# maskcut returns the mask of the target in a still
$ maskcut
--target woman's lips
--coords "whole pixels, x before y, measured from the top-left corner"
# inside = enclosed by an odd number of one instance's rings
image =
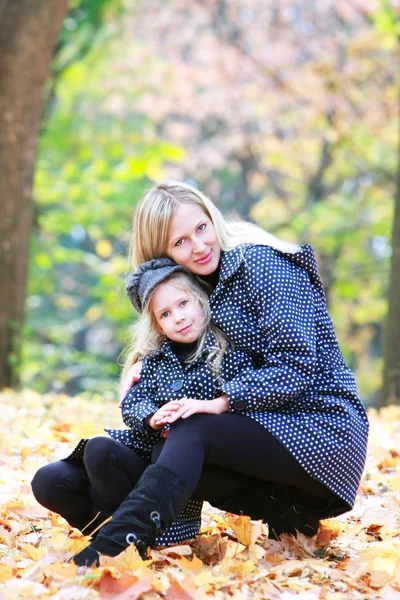
[[[211,258],[211,251],[212,253],[211,249],[208,254],[199,259],[198,259],[193,262],[200,264],[204,264],[208,263]]]

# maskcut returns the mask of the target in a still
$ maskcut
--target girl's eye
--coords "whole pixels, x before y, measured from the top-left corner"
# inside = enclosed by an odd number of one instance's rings
[[[199,224],[198,230],[200,231],[204,231],[206,229],[206,225],[205,223],[200,225]]]
[[[165,318],[170,314],[168,313],[170,312],[166,311],[161,314],[161,318]]]
[[[185,300],[180,303],[181,306],[185,306],[188,302],[188,300]]]
[[[184,240],[183,238],[179,239],[175,244],[175,246],[181,246],[183,244]]]

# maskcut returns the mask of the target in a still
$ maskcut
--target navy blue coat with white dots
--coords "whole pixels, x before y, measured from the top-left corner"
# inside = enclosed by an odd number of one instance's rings
[[[252,357],[237,350],[231,351],[225,354],[221,363],[218,378],[214,375],[207,363],[206,358],[215,344],[213,333],[208,333],[201,355],[195,361],[182,365],[171,349],[169,340],[165,341],[161,348],[144,359],[139,383],[134,386],[122,401],[122,417],[129,430],[105,430],[111,437],[135,450],[145,460],[150,461],[152,448],[161,435],[161,431],[156,431],[146,426],[146,419],[170,400],[177,400],[183,397],[189,397],[206,401],[223,395],[222,386],[228,382],[234,382],[236,377],[243,371],[250,372],[253,367]],[[157,545],[171,545],[194,537],[199,533],[201,518],[202,502],[192,500],[167,530],[157,540]]]
[[[168,338],[155,353],[146,357],[143,362],[140,380],[129,392],[121,403],[122,417],[129,430],[106,430],[112,437],[135,450],[140,456],[146,460],[150,459],[152,449],[155,443],[161,436],[161,431],[156,431],[146,426],[146,420],[162,406],[171,400],[178,400],[183,397],[193,398],[203,400],[210,400],[224,394],[223,387],[227,382],[233,383],[242,371],[250,372],[254,367],[252,359],[249,355],[237,350],[229,351],[224,355],[220,368],[218,378],[214,375],[206,360],[211,350],[215,345],[213,334],[208,332],[201,355],[195,361],[186,363],[183,367],[171,349]]]
[[[222,386],[229,399],[230,411],[238,412],[256,420],[272,433],[310,475],[340,497],[349,510],[353,505],[365,462],[368,433],[368,419],[358,396],[355,379],[345,362],[337,341],[332,322],[327,310],[324,292],[312,246],[304,245],[295,254],[283,253],[267,246],[245,244],[223,254],[218,285],[209,298],[213,319],[231,338],[236,348],[252,356],[257,368],[244,371],[232,381]]]

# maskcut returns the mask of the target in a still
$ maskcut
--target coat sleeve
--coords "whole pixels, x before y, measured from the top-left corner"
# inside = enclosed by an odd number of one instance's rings
[[[273,411],[292,401],[312,383],[316,362],[316,336],[314,294],[313,286],[306,271],[293,263],[283,255],[267,247],[255,246],[246,253],[244,269],[241,276],[242,293],[246,296],[257,316],[258,324],[265,339],[265,349],[262,368],[256,369],[246,369],[223,387],[230,404],[229,411],[240,412],[251,410],[262,410]]]
[[[130,390],[121,403],[121,409],[123,422],[135,432],[156,437],[159,436],[159,431],[149,429],[145,424],[146,419],[159,409],[155,401],[157,394],[157,384],[150,361],[144,359],[140,381],[134,386]]]
[[[234,350],[226,354],[222,362],[220,375],[217,388],[217,395],[227,393],[223,390],[227,383],[232,381],[241,376],[241,373],[245,371],[250,371],[254,369],[253,359],[247,354],[238,350]]]

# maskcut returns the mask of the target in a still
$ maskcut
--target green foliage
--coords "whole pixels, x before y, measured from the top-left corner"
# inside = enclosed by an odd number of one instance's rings
[[[134,204],[148,185],[150,178],[161,176],[164,161],[177,161],[182,155],[181,149],[159,138],[145,140],[142,133],[146,126],[146,118],[140,114],[131,115],[129,121],[123,121],[109,109],[109,91],[101,84],[113,58],[113,41],[105,45],[102,38],[101,48],[94,46],[86,55],[69,66],[57,83],[57,97],[40,138],[34,190],[37,207],[37,232],[32,240],[28,300],[28,314],[24,350],[24,383],[40,391],[57,389],[75,393],[82,391],[95,392],[106,396],[114,393],[119,370],[118,357],[127,340],[127,330],[134,317],[134,311],[125,297],[124,282],[127,267],[125,252]],[[84,3],[76,3],[77,27],[86,28],[107,2],[91,3],[87,12],[79,12]]]
[[[219,199],[223,211],[242,209],[233,202],[244,193],[253,220],[284,239],[312,243],[316,249],[332,316],[345,358],[355,371],[363,399],[372,400],[380,385],[382,324],[386,309],[394,183],[397,162],[398,130],[393,124],[397,114],[398,75],[392,70],[393,52],[399,36],[399,18],[389,0],[381,0],[375,10],[348,25],[353,34],[332,32],[331,43],[332,60],[316,55],[299,66],[289,61],[283,69],[288,87],[275,88],[255,60],[244,81],[234,76],[234,86],[229,88],[228,69],[222,71],[222,84],[214,73],[205,79],[201,60],[189,62],[197,44],[202,49],[202,33],[207,29],[205,41],[215,33],[200,20],[198,35],[193,33],[190,51],[181,55],[170,38],[168,58],[152,51],[160,41],[147,20],[147,30],[140,31],[146,42],[132,41],[132,31],[120,19],[128,0],[75,0],[65,22],[55,59],[46,118],[40,139],[35,184],[37,222],[32,247],[23,371],[25,383],[39,390],[57,389],[72,394],[85,391],[103,396],[113,396],[119,371],[118,356],[128,340],[127,329],[135,315],[125,296],[124,281],[127,265],[125,254],[133,206],[151,180],[160,178],[173,163],[180,179],[194,179],[202,189]],[[172,135],[177,123],[177,140],[182,140],[182,126],[187,135],[186,154]],[[228,65],[232,53],[223,54],[225,41],[218,38],[217,49]],[[260,37],[250,35],[245,52],[259,56],[251,44]],[[162,28],[161,52],[165,51],[168,27]],[[314,33],[324,47],[326,31]],[[340,70],[334,56],[346,57]],[[166,98],[172,98],[169,111],[163,110]],[[294,51],[288,40],[287,57]],[[171,9],[179,11],[178,2],[172,2]]]

